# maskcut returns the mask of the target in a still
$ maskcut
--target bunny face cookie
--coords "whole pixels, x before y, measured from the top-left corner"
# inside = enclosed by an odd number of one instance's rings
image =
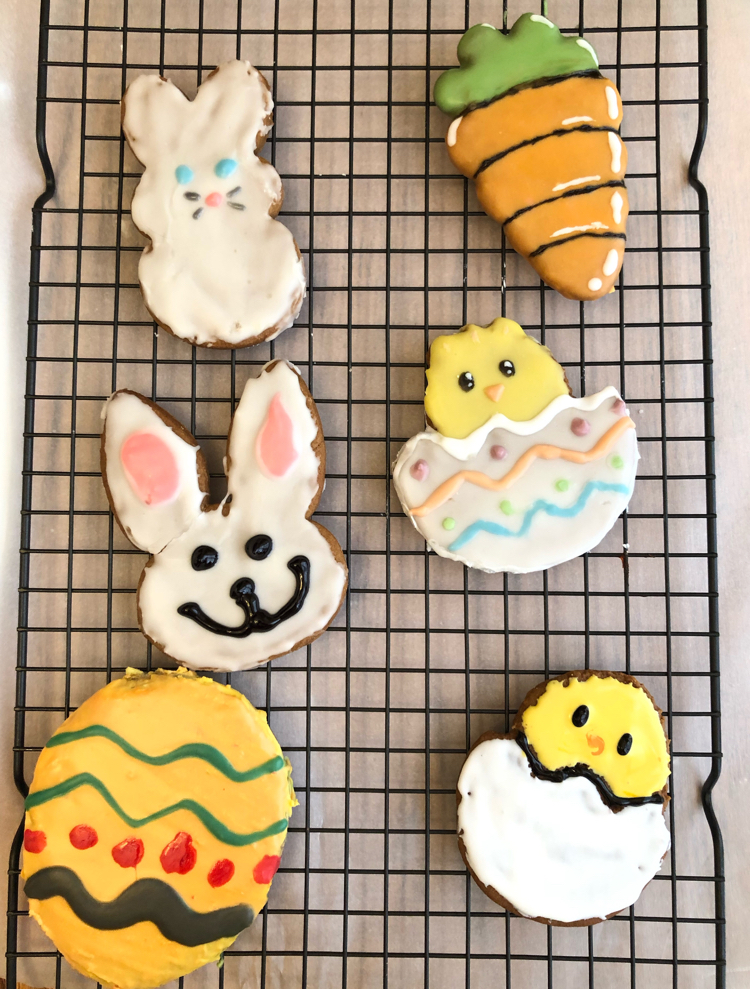
[[[257,155],[272,125],[273,102],[265,78],[246,61],[231,61],[217,68],[200,87],[192,102],[168,80],[154,75],[140,76],[131,83],[123,98],[123,129],[131,149],[145,167],[131,206],[133,222],[151,241],[139,260],[139,278],[146,305],[159,324],[192,344],[219,347],[242,347],[275,337],[294,322],[305,295],[305,271],[291,231],[275,219],[283,198],[281,180],[273,167]]]
[[[265,366],[259,377],[248,381],[231,425],[226,462],[228,493],[220,505],[208,506],[205,464],[194,439],[175,420],[141,396],[125,390],[116,392],[105,405],[102,441],[102,471],[110,503],[124,532],[136,546],[152,554],[141,579],[138,591],[139,620],[144,634],[168,655],[193,669],[246,670],[310,642],[325,630],[337,612],[347,587],[347,571],[341,548],[329,531],[309,520],[318,503],[325,474],[325,448],[316,407],[296,368],[279,360]]]

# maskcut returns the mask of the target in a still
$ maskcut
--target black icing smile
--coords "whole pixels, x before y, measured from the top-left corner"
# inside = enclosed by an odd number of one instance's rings
[[[255,632],[268,632],[298,613],[301,609],[309,592],[310,576],[310,560],[304,556],[296,556],[287,563],[288,568],[296,578],[296,585],[292,597],[273,615],[260,607],[253,580],[249,578],[239,578],[230,589],[230,596],[244,612],[245,620],[238,626],[228,626],[218,622],[206,615],[202,608],[195,602],[186,603],[178,607],[178,614],[194,621],[201,627],[214,634],[237,638],[244,638]]]

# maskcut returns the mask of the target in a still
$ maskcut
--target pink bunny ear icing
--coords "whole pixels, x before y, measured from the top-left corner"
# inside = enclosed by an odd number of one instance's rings
[[[285,477],[299,457],[299,452],[295,444],[294,424],[283,404],[280,393],[276,392],[272,398],[266,419],[261,428],[256,441],[256,457],[261,468],[269,477],[278,478]]]
[[[180,473],[175,457],[169,446],[157,436],[148,432],[132,433],[123,443],[120,452],[120,459],[129,484],[139,499],[146,505],[158,505],[172,500],[178,492],[180,483]]]

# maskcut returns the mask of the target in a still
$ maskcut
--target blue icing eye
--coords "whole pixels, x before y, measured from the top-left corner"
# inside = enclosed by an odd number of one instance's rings
[[[179,184],[184,184],[188,183],[193,179],[194,175],[193,171],[186,165],[179,165],[175,170],[175,175],[176,179]]]
[[[219,161],[215,166],[214,171],[217,177],[222,178],[227,178],[234,172],[237,167],[237,160],[226,158]]]

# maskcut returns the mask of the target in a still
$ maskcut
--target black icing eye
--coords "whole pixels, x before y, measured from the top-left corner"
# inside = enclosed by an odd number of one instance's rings
[[[504,360],[499,363],[499,369],[502,374],[507,377],[511,377],[516,373],[514,364],[509,360]]]
[[[462,373],[461,374],[458,379],[458,384],[463,391],[468,392],[474,388],[475,382],[472,373],[467,371]]]
[[[580,728],[584,726],[588,720],[589,716],[589,708],[585,705],[580,705],[574,712],[572,716],[572,721],[575,726]]]
[[[188,191],[183,194],[186,199],[190,201],[196,201],[201,198],[199,194],[195,192]]]
[[[218,561],[219,555],[217,550],[210,546],[206,545],[201,545],[194,550],[191,557],[191,564],[193,569],[197,571],[205,571],[215,566]]]
[[[633,740],[632,735],[628,733],[624,733],[620,738],[617,745],[617,753],[623,756],[627,755],[631,749]]]
[[[245,545],[245,549],[248,556],[254,560],[263,560],[268,557],[273,548],[273,542],[270,536],[263,534],[258,534],[247,541]]]

